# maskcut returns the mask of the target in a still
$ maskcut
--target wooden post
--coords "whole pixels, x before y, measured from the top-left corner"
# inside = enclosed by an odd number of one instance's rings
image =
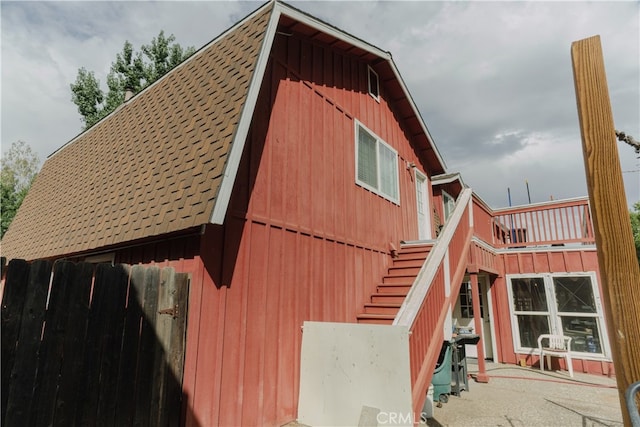
[[[480,290],[478,278],[478,271],[475,267],[472,272],[468,269],[470,278],[472,294],[472,304],[474,316],[474,325],[476,332],[480,338],[477,344],[477,353],[478,369],[479,371],[476,377],[476,381],[480,383],[489,383],[489,377],[486,372],[486,368],[484,348],[484,341],[483,318],[481,317],[480,298]]]
[[[605,311],[624,422],[626,426],[632,425],[625,404],[624,393],[631,383],[640,380],[640,272],[633,239],[618,155],[601,45],[599,35],[572,43],[571,49],[574,79],[588,188],[590,198],[605,307]]]

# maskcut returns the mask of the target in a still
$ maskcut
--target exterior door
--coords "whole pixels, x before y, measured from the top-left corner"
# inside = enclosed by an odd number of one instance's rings
[[[455,327],[466,329],[471,328],[475,328],[475,315],[472,304],[472,299],[471,282],[467,280],[461,285],[460,294],[453,314]],[[479,283],[481,300],[480,305],[483,329],[483,348],[486,359],[493,359],[493,343],[490,318],[490,307],[487,296],[487,280],[480,276]],[[477,358],[477,345],[467,345],[465,350],[468,357]]]
[[[419,239],[422,240],[427,240],[431,239],[431,230],[429,218],[429,211],[427,177],[416,169],[415,168],[416,184],[416,196]]]

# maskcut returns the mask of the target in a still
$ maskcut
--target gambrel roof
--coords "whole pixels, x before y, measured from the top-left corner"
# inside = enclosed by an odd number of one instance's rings
[[[381,82],[393,96],[399,113],[434,173],[444,173],[445,166],[389,54],[279,1],[270,1],[204,47],[186,61],[127,102],[101,121],[68,143],[48,158],[2,242],[3,257],[25,259],[48,258],[86,253],[146,238],[180,232],[209,223],[223,223],[249,127],[276,31],[292,31],[335,46],[374,64]]]

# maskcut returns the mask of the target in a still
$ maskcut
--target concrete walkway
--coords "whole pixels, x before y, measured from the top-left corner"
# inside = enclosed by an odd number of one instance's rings
[[[490,377],[489,383],[484,384],[469,380],[469,391],[462,391],[460,397],[450,396],[448,402],[439,407],[434,408],[434,415],[426,424],[430,426],[507,426],[511,427],[530,426],[622,426],[622,414],[615,379],[604,376],[584,374],[576,372],[572,380],[566,371],[557,372],[541,371],[537,368],[525,368],[513,365],[498,364],[487,362],[487,372]],[[469,361],[468,370],[471,376],[478,372],[476,363],[473,359]]]

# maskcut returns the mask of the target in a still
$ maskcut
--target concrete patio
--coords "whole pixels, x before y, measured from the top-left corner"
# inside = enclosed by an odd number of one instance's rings
[[[435,427],[440,426],[577,426],[622,426],[622,415],[615,378],[574,372],[574,378],[570,378],[566,371],[550,372],[542,372],[537,368],[522,367],[487,362],[487,372],[490,378],[489,383],[476,383],[473,379],[469,379],[469,391],[461,391],[461,396],[450,396],[448,402],[434,408],[433,418],[428,420],[427,425]],[[470,358],[468,368],[469,374],[473,376],[478,371],[476,361]]]

